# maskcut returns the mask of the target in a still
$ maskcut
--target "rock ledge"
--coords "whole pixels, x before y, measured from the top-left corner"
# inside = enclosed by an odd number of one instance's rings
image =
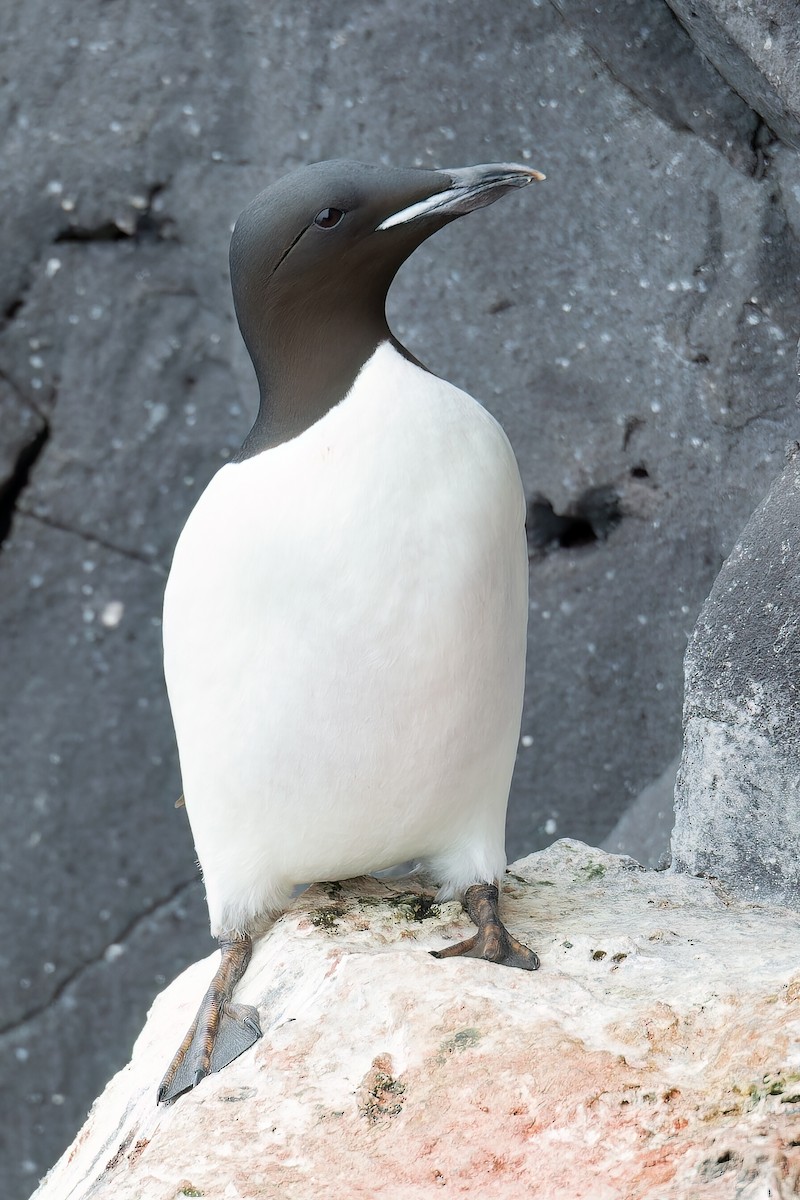
[[[454,1195],[551,1200],[672,1200],[797,1194],[800,1183],[800,927],[795,913],[734,900],[711,881],[643,870],[633,861],[566,840],[512,865],[504,888],[504,911],[510,928],[539,950],[543,968],[533,976],[471,960],[436,961],[424,953],[468,932],[458,904],[436,905],[426,881],[363,879],[309,889],[257,948],[238,998],[259,1006],[265,1036],[256,1048],[165,1110],[155,1107],[156,1085],[214,969],[216,955],[189,967],[156,1001],[129,1063],[107,1086],[75,1141],[36,1191],[36,1200],[173,1200],[177,1197],[385,1198]]]

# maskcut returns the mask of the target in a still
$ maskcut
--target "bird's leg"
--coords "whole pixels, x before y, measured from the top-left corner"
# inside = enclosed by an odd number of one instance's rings
[[[208,1074],[221,1070],[251,1046],[261,1035],[257,1010],[251,1006],[231,1004],[231,997],[250,960],[252,948],[251,938],[246,935],[232,933],[218,938],[222,957],[220,963],[195,1017],[171,1063],[160,1085],[157,1096],[158,1103],[167,1103],[193,1087]]]
[[[538,956],[510,934],[501,921],[498,909],[499,891],[496,885],[488,883],[479,883],[467,888],[464,897],[464,906],[469,916],[478,927],[475,935],[462,942],[431,953],[434,957],[441,958],[464,956],[483,959],[503,965],[534,971],[540,966]]]

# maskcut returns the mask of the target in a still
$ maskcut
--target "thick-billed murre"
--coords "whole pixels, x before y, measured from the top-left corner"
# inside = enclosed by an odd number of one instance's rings
[[[527,618],[525,503],[516,460],[502,429],[473,398],[423,368],[392,336],[384,316],[387,291],[402,262],[431,234],[459,216],[544,176],[522,165],[494,164],[455,170],[406,170],[333,160],[299,169],[260,194],[237,220],[229,253],[236,315],[257,375],[262,402],[241,452],[212,478],[180,535],[166,589],[163,623],[165,673],[178,744],[186,807],[207,891],[211,928],[222,949],[221,964],[159,1089],[158,1100],[169,1101],[240,1054],[261,1035],[256,1010],[231,1003],[232,993],[250,958],[251,942],[279,916],[296,884],[348,878],[413,859],[424,863],[442,883],[441,897],[460,895],[478,928],[475,937],[436,953],[438,957],[465,954],[533,971],[538,957],[509,934],[498,916],[498,882],[505,869],[504,822],[521,718]]]

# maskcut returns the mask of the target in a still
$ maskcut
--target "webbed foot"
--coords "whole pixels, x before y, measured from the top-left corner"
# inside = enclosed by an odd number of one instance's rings
[[[464,896],[464,906],[469,916],[478,927],[476,934],[462,942],[430,953],[439,959],[460,956],[479,958],[499,964],[531,971],[538,969],[540,962],[536,954],[510,934],[500,919],[498,908],[499,892],[495,884],[479,883],[468,888]]]
[[[221,961],[197,1013],[161,1083],[157,1095],[157,1103],[169,1103],[201,1081],[206,1075],[221,1070],[262,1037],[257,1010],[250,1006],[231,1003],[231,997],[234,989],[249,963],[252,946],[250,937],[237,937],[230,939],[220,939]]]

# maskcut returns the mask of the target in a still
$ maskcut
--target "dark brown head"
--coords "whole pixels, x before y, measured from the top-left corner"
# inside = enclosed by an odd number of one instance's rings
[[[506,192],[544,177],[538,172],[517,164],[495,164],[441,171],[395,169],[346,161],[327,161],[300,168],[260,194],[239,217],[232,238],[230,256],[232,286],[239,325],[256,370],[261,392],[261,413],[244,449],[245,456],[297,436],[343,398],[359,371],[379,343],[390,336],[385,317],[386,295],[397,270],[419,244],[454,218],[491,203]]]

